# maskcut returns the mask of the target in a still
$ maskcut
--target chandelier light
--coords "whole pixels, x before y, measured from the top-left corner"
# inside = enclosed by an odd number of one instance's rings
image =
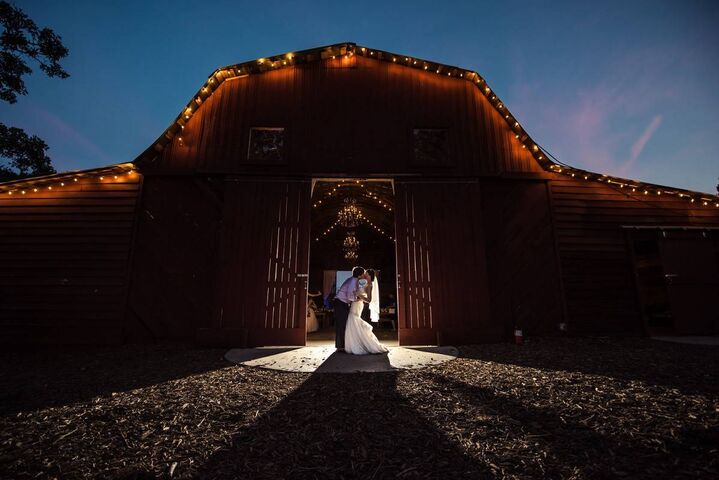
[[[346,252],[345,250],[344,258],[349,261],[352,262],[357,260],[358,256],[358,254],[356,250],[347,250]]]
[[[354,231],[348,231],[345,238],[343,242],[343,246],[345,250],[357,250],[359,247],[359,242],[355,236]]]
[[[362,222],[363,216],[360,209],[357,207],[356,200],[351,197],[344,198],[344,204],[338,213],[337,219],[340,225],[346,228],[355,228]]]

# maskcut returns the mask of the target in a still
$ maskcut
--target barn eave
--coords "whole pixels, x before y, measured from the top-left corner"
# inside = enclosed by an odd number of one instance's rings
[[[0,194],[5,195],[26,195],[47,190],[60,189],[90,179],[111,182],[121,181],[126,180],[128,176],[133,176],[137,174],[137,169],[134,164],[130,162],[122,163],[89,169],[69,171],[49,175],[32,177],[9,181],[0,183]]]
[[[682,189],[604,174],[573,167],[556,160],[537,142],[527,133],[518,120],[481,75],[474,71],[441,63],[363,46],[350,42],[346,42],[295,52],[288,52],[283,54],[260,58],[219,68],[212,73],[171,124],[156,141],[132,162],[140,166],[145,163],[154,161],[163,150],[182,129],[192,116],[223,82],[227,80],[286,68],[301,64],[330,59],[349,58],[356,55],[380,61],[388,62],[453,78],[459,78],[469,82],[476,87],[505,121],[522,147],[530,152],[535,160],[545,171],[570,177],[580,180],[599,182],[639,195],[673,195],[699,205],[719,208],[719,197],[712,194]]]

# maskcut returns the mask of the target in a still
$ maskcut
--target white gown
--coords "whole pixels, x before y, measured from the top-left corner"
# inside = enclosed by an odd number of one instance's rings
[[[319,330],[319,323],[315,313],[313,309],[308,305],[307,309],[306,330],[308,333],[315,332]]]
[[[363,301],[359,300],[352,303],[346,325],[345,334],[345,349],[346,353],[358,355],[384,353],[388,352],[388,348],[380,342],[374,334],[372,325],[362,319],[361,315],[364,305]]]

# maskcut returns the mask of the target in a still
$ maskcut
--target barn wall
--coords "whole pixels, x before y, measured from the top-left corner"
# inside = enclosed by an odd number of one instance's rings
[[[0,273],[0,341],[13,344],[74,343],[118,343],[122,341],[124,307],[126,299],[129,260],[136,202],[140,191],[140,176],[136,174],[116,180],[88,177],[48,191],[47,184],[36,193],[29,187],[26,194],[4,195],[0,201]]]
[[[355,56],[350,59],[325,60],[225,81],[203,104],[155,162],[146,167],[154,171],[192,171],[230,173],[257,173],[287,175],[330,173],[370,174],[417,173],[434,176],[493,175],[506,172],[537,172],[542,171],[528,151],[523,149],[504,120],[474,85],[466,81]],[[286,127],[286,165],[267,166],[246,165],[250,127]],[[441,167],[413,167],[411,137],[413,128],[448,128],[450,165]]]
[[[183,176],[146,176],[137,218],[138,226],[134,247],[131,286],[127,306],[127,327],[128,341],[149,342],[163,340],[194,341],[196,329],[209,326],[213,309],[213,294],[216,278],[218,244],[224,200],[224,182],[223,178]]]
[[[483,231],[486,239],[487,263],[493,323],[503,326],[503,339],[511,338],[515,327],[522,329],[526,336],[557,333],[559,323],[563,321],[561,289],[547,182],[543,180],[490,180],[482,182]]]
[[[174,341],[229,346],[280,344],[304,344],[305,278],[297,274],[307,273],[310,202],[309,181],[287,181],[280,179],[252,179],[229,176],[146,176],[142,200],[138,213],[138,228],[133,261],[131,288],[127,308],[128,340],[137,342]]]
[[[210,326],[198,331],[199,339],[203,344],[252,346],[271,345],[303,345],[305,341],[307,274],[309,270],[310,182],[279,179],[255,179],[228,177],[225,181],[225,196],[217,266],[213,314]]]
[[[478,181],[447,181],[427,182],[410,180],[396,183],[397,259],[399,279],[399,343],[404,345],[477,343],[483,341],[499,341],[502,337],[503,326],[492,317],[489,290],[490,279],[487,274],[487,253],[485,247],[481,186]]]
[[[719,209],[701,206],[693,207],[687,200],[668,195],[645,195],[641,192],[633,193],[629,190],[592,181],[577,180],[556,174],[550,183],[553,216],[556,232],[568,320],[573,331],[585,334],[599,333],[632,334],[642,333],[642,323],[626,230],[621,226],[719,226]]]

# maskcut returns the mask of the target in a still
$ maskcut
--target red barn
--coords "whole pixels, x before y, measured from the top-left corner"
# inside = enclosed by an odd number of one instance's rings
[[[342,256],[342,241],[352,234],[360,245],[358,263],[380,267],[382,290],[396,294],[400,344],[462,344],[506,339],[517,326],[530,335],[549,335],[565,327],[571,334],[710,334],[719,331],[719,197],[712,195],[585,171],[555,161],[533,140],[478,73],[456,67],[345,43],[246,62],[216,70],[153,145],[131,163],[0,184],[0,219],[3,273],[0,285],[0,339],[14,343],[110,343],[173,340],[237,346],[304,344],[308,284],[321,286],[323,270],[344,270],[353,264]],[[359,217],[349,230],[337,215],[346,209]]]

